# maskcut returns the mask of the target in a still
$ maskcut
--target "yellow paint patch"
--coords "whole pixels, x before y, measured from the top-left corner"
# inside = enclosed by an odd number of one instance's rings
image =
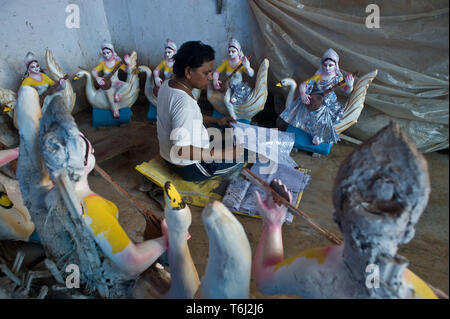
[[[411,271],[407,268],[404,273],[404,277],[406,281],[412,285],[414,290],[415,296],[416,297],[424,299],[439,299],[436,295],[431,289],[424,281]]]
[[[124,250],[126,246],[128,246],[131,241],[117,220],[118,216],[118,209],[115,204],[98,195],[91,195],[84,198],[84,201],[86,205],[86,210],[83,214],[83,219],[89,219],[91,229],[93,230],[94,236],[103,235],[112,247],[112,254],[115,254]]]
[[[186,206],[181,196],[173,184],[169,182],[167,182],[165,186],[166,195],[169,199],[169,203],[172,209],[181,209],[185,207]]]
[[[6,193],[2,192],[0,192],[0,206],[1,206],[6,209],[12,208],[13,206],[13,204],[9,198]]]
[[[323,264],[325,261],[327,256],[328,248],[329,247],[325,247],[323,248],[315,248],[308,250],[302,252],[281,262],[275,266],[274,271],[276,271],[280,268],[288,265],[295,261],[297,259],[303,257],[303,258],[307,258],[316,259],[316,260],[319,264]]]

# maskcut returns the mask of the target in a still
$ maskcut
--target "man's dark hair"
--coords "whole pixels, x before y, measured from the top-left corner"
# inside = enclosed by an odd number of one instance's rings
[[[174,57],[173,73],[177,76],[185,77],[184,74],[186,67],[197,68],[201,66],[204,62],[208,62],[214,60],[215,56],[215,52],[212,47],[199,41],[190,41],[182,44],[182,45]]]

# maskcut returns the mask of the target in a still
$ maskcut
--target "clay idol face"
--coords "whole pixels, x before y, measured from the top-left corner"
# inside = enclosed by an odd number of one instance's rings
[[[30,63],[29,67],[29,71],[32,73],[39,73],[40,71],[40,67],[39,63],[35,61],[35,62]]]
[[[165,48],[165,51],[164,56],[166,59],[170,59],[173,58],[174,54],[174,51],[170,48]]]
[[[110,60],[113,54],[111,50],[107,48],[104,48],[102,51],[103,56],[106,60]]]
[[[324,72],[324,73],[329,74],[333,74],[335,72],[336,66],[335,62],[334,62],[331,60],[327,60],[322,63],[322,68]]]
[[[238,55],[238,50],[234,47],[229,47],[228,50],[228,57],[231,59],[233,59],[237,57]]]

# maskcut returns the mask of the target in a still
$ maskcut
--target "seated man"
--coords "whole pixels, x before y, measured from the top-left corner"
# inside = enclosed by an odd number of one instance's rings
[[[215,176],[227,174],[239,166],[245,159],[243,145],[233,146],[221,149],[210,148],[210,138],[204,124],[216,124],[220,126],[228,125],[234,121],[230,116],[218,119],[202,114],[200,108],[192,94],[194,88],[205,89],[211,80],[215,53],[212,47],[197,41],[191,41],[183,44],[176,55],[173,68],[174,78],[164,82],[160,87],[158,97],[157,131],[161,156],[168,163],[169,167],[179,174],[184,179],[190,181],[201,181]]]

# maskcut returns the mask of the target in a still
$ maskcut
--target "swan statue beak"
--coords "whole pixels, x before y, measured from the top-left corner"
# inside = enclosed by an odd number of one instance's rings
[[[179,210],[183,209],[187,206],[186,205],[181,196],[171,182],[166,182],[164,186],[164,190],[166,206],[171,209],[174,210]]]
[[[280,83],[282,82],[279,82],[275,85],[278,87],[282,87],[284,86]]]

